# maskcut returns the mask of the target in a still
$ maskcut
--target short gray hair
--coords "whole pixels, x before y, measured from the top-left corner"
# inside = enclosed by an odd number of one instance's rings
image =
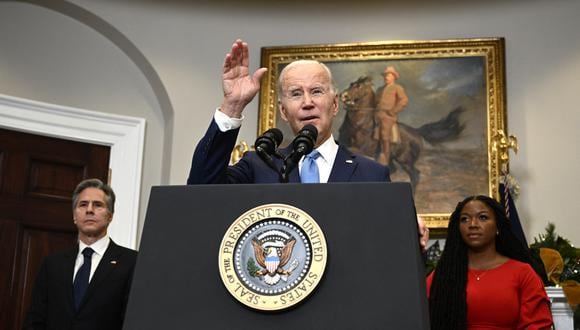
[[[114,212],[115,194],[112,188],[107,184],[103,183],[100,179],[95,178],[91,178],[82,181],[77,185],[73,193],[72,200],[73,198],[73,211],[76,207],[78,202],[79,196],[84,189],[89,188],[95,188],[99,189],[104,192],[105,196],[105,201],[107,205],[107,208],[112,215]]]
[[[324,69],[328,76],[330,83],[331,87],[331,91],[334,95],[338,95],[338,91],[335,85],[332,74],[331,70],[323,63],[316,60],[308,60],[302,59],[304,60],[297,60],[290,63],[284,67],[280,73],[277,83],[278,102],[279,100],[280,102],[283,92],[282,88],[283,80],[289,69],[298,65],[311,64],[318,64]]]

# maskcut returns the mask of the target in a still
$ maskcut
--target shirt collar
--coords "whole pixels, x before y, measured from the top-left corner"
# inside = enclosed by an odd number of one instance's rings
[[[328,163],[332,164],[333,163],[337,153],[338,149],[338,145],[335,141],[333,136],[331,133],[331,136],[322,144],[316,149],[320,154],[323,159]]]
[[[96,253],[102,257],[107,249],[110,242],[110,239],[108,235],[105,235],[105,236],[90,245],[87,245],[83,242],[79,240],[79,254],[87,247],[91,247],[94,251]]]

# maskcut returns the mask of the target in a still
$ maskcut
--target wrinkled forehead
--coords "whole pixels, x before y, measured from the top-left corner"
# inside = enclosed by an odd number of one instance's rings
[[[289,65],[290,67],[285,68],[281,81],[282,89],[286,90],[291,87],[295,88],[299,87],[326,86],[330,86],[330,78],[328,73],[320,63],[314,62],[307,62],[305,63],[293,63]]]

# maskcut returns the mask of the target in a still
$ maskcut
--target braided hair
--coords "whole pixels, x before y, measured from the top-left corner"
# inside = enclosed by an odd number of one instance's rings
[[[528,250],[511,231],[511,227],[502,205],[490,197],[480,195],[468,197],[459,203],[450,217],[444,249],[435,271],[430,291],[429,306],[431,325],[431,330],[466,330],[467,316],[466,287],[467,283],[468,261],[467,253],[468,247],[463,240],[459,228],[460,214],[467,203],[471,201],[480,201],[489,207],[495,216],[498,233],[495,244],[496,251],[506,257],[533,265],[532,260]]]

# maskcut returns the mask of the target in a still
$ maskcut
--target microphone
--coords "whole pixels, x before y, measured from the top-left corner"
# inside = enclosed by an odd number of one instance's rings
[[[298,134],[295,138],[292,143],[293,147],[293,153],[295,153],[295,159],[298,159],[304,155],[310,153],[313,149],[318,136],[318,132],[315,126],[308,124],[301,129]]]
[[[283,139],[283,135],[280,129],[276,128],[271,128],[258,137],[254,143],[256,152],[259,154],[264,153],[271,156],[275,153],[279,145]]]
[[[279,170],[275,164],[272,156],[276,154],[278,146],[283,140],[283,135],[280,129],[275,128],[271,128],[265,132],[257,138],[254,144],[257,155],[272,169],[279,173]]]
[[[292,151],[284,160],[284,164],[280,173],[281,175],[281,182],[286,183],[289,181],[289,173],[295,168],[299,161],[302,156],[310,153],[313,149],[318,136],[318,132],[315,126],[308,124],[302,128],[292,142]]]

